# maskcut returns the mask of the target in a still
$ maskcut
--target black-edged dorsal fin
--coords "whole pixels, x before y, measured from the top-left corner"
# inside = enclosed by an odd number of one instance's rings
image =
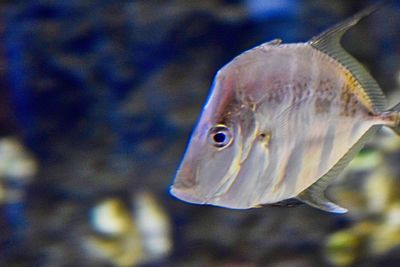
[[[380,87],[375,80],[361,64],[352,56],[344,50],[340,43],[342,37],[345,32],[360,21],[364,17],[369,15],[375,11],[385,3],[381,2],[365,9],[313,38],[308,43],[313,47],[337,60],[340,63],[352,74],[361,86],[369,98],[373,107],[377,111],[383,111],[386,107],[386,100]]]

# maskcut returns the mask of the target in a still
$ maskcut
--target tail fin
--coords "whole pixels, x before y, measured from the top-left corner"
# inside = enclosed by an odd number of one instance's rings
[[[390,109],[389,110],[390,113],[394,114],[394,126],[391,127],[395,132],[398,135],[400,135],[400,103],[399,103]]]

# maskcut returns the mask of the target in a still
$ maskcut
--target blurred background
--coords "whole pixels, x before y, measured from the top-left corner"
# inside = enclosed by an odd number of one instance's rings
[[[88,0],[10,1],[2,0],[0,7],[0,266],[216,266],[225,267],[282,266],[400,266],[400,139],[389,130],[383,131],[360,153],[330,192],[333,199],[351,211],[346,215],[329,214],[304,205],[290,208],[269,206],[258,209],[239,211],[183,203],[170,196],[168,190],[189,136],[206,97],[214,74],[233,57],[250,48],[275,38],[281,38],[286,42],[303,42],[375,1],[249,0],[131,0]],[[400,101],[400,1],[389,1],[388,5],[362,21],[344,37],[344,46],[367,67],[382,86],[392,105]]]

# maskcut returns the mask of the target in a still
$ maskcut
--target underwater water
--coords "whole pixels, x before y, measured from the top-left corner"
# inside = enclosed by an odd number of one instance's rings
[[[288,208],[271,206],[241,211],[184,203],[169,195],[168,190],[191,132],[208,93],[214,75],[219,68],[245,50],[275,38],[282,38],[284,42],[303,42],[375,1],[217,0],[193,1],[173,0],[159,1],[153,0],[123,1],[56,0],[52,1],[0,1],[0,226],[0,266],[258,266],[400,266],[400,234],[400,138],[390,131],[381,131],[352,162],[347,171],[330,190],[330,196],[351,212],[341,215],[330,214],[304,205]],[[380,84],[392,106],[400,101],[400,2],[393,0],[350,30],[344,39],[344,47],[367,67]]]

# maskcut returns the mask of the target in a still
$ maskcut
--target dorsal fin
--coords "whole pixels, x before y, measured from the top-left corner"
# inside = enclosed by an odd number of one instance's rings
[[[367,8],[329,29],[325,31],[321,34],[313,38],[309,42],[309,44],[320,51],[332,57],[344,66],[355,78],[361,86],[369,98],[373,108],[377,111],[383,111],[386,107],[386,100],[381,89],[375,80],[361,64],[352,56],[344,50],[340,43],[342,37],[345,32],[360,21],[364,17],[376,11],[385,2],[381,2]]]
[[[276,38],[278,39],[274,39],[270,41],[263,44],[264,45],[275,45],[273,46],[277,45],[280,45],[282,43],[282,39]]]
[[[305,203],[316,208],[326,211],[336,213],[343,213],[347,212],[347,209],[343,208],[327,199],[325,195],[325,191],[332,182],[342,171],[354,157],[361,149],[370,138],[381,128],[381,125],[374,125],[368,130],[334,166],[324,175],[316,182],[297,196],[296,198]]]

